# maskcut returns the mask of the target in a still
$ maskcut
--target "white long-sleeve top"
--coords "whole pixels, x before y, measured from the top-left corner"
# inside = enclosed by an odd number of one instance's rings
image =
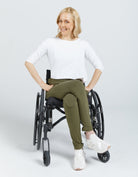
[[[103,71],[104,67],[101,61],[88,41],[79,38],[75,40],[72,41],[66,40],[61,39],[57,37],[53,37],[49,38],[46,38],[30,56],[25,60],[33,64],[40,60],[42,56],[47,55],[47,57],[49,61],[51,69],[51,78],[56,79],[76,79],[81,78],[85,83],[87,79],[86,64],[85,62],[87,58],[88,59],[90,63],[95,67],[93,68]]]

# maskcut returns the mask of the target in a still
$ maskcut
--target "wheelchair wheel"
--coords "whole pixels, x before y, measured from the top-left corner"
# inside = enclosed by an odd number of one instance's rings
[[[43,154],[43,161],[46,166],[48,166],[50,163],[50,151],[44,151]]]
[[[33,141],[33,145],[35,145],[37,143],[38,139],[38,132],[39,118],[38,111],[39,113],[40,100],[40,96],[39,92],[37,93],[36,102],[35,115],[34,128]]]
[[[110,159],[110,155],[109,151],[107,151],[103,153],[97,153],[99,160],[105,163]]]
[[[100,99],[98,95],[95,91],[92,90],[92,109],[91,111],[93,112],[91,117],[91,121],[94,131],[99,138],[103,139],[104,137],[104,119],[102,105]]]
[[[44,137],[42,142],[43,146],[43,159],[44,165],[48,166],[50,163],[50,150],[49,139],[47,138],[45,139]]]
[[[37,146],[37,150],[39,150],[40,149],[41,141],[42,130],[42,126],[44,118],[44,108],[43,110],[44,106],[44,91],[42,88],[40,99],[40,108],[39,117],[38,132],[38,137]]]

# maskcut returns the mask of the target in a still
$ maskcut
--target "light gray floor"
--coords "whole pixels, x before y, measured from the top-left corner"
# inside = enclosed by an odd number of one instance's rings
[[[43,165],[42,156],[42,149],[38,151],[36,149],[32,144],[33,130],[33,123],[34,119],[33,116],[30,118],[31,113],[26,112],[24,115],[16,115],[16,113],[1,113],[0,126],[0,176],[7,177],[13,176],[16,177],[33,177],[50,176],[54,177],[58,175],[66,177],[75,176],[86,176],[101,177],[99,176],[112,177],[118,176],[125,177],[134,177],[138,176],[137,160],[138,158],[137,151],[138,147],[137,128],[138,121],[137,117],[138,113],[134,110],[125,109],[123,110],[108,110],[104,111],[105,119],[105,140],[111,143],[112,146],[110,150],[111,158],[107,163],[103,163],[98,160],[96,152],[88,149],[85,145],[84,148],[86,155],[86,160],[87,166],[84,170],[80,171],[75,171],[72,169],[73,155],[73,148],[67,125],[66,120],[63,121],[55,127],[49,135],[50,142],[51,156],[51,161],[50,166],[46,167]],[[55,120],[62,115],[54,111]],[[84,143],[86,142],[82,133]]]

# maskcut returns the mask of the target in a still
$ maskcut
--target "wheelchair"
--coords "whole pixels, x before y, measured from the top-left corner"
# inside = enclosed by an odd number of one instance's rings
[[[66,118],[66,116],[64,116],[59,119],[55,122],[53,123],[52,111],[55,109],[59,111],[63,114],[65,114],[64,109],[62,111],[63,105],[63,100],[58,99],[54,97],[49,97],[47,100],[45,96],[46,92],[42,88],[41,91],[41,95],[38,91],[36,99],[35,116],[34,124],[33,141],[33,145],[37,145],[37,150],[39,150],[42,143],[43,155],[43,162],[46,167],[50,164],[50,145],[49,140],[47,136],[47,133],[51,131],[57,124]],[[94,131],[99,138],[103,139],[104,137],[104,118],[102,105],[100,99],[98,95],[95,90],[91,90],[88,94],[89,112],[92,126]],[[97,153],[98,159],[102,162],[106,162],[110,159],[110,155],[109,151],[107,151],[103,153]],[[46,70],[46,83],[48,83],[48,79],[51,78],[51,70]],[[44,137],[42,137],[42,130],[43,132]]]

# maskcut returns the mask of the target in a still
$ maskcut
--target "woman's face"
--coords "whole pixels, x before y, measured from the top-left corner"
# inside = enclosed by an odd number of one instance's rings
[[[72,17],[73,16],[69,13],[65,13],[65,12],[60,15],[60,16],[58,25],[61,33],[63,37],[64,36],[72,36],[72,31],[74,27],[74,23]]]

